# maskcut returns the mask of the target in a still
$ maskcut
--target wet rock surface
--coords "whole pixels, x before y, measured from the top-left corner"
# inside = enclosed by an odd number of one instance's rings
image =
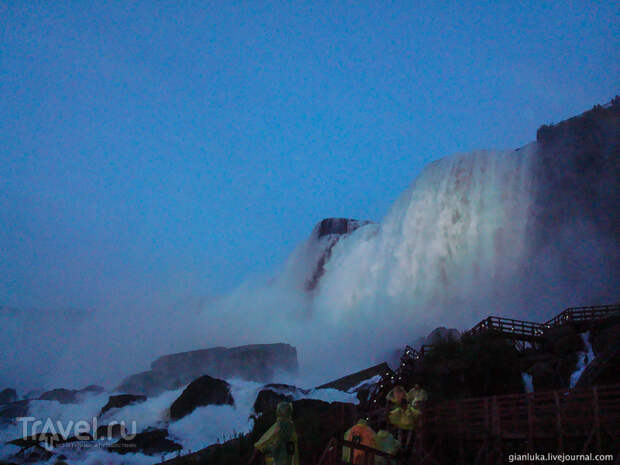
[[[230,391],[230,385],[225,381],[205,375],[191,382],[180,396],[174,402],[170,408],[170,416],[172,420],[177,420],[189,414],[198,407],[209,405],[234,405],[234,400]]]
[[[121,394],[123,395],[114,395],[109,397],[108,401],[102,408],[100,412],[100,416],[102,416],[108,411],[112,409],[118,408],[122,408],[126,406],[138,403],[145,402],[148,397],[141,395]]]

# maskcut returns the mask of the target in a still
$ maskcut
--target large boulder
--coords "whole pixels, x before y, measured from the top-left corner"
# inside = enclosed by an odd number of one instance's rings
[[[286,401],[290,402],[305,395],[310,391],[301,389],[294,386],[283,384],[268,384],[260,391],[256,399],[253,407],[256,414],[262,414],[269,411],[275,411],[276,407],[279,402]]]
[[[9,388],[7,388],[1,391],[0,392],[0,404],[3,404],[17,401],[17,393],[15,389]]]
[[[124,424],[116,423],[111,423],[113,424],[99,426],[96,431],[96,437],[99,439],[106,439],[117,438],[127,435],[127,431]]]
[[[15,418],[20,417],[24,417],[28,415],[29,407],[29,400],[23,400],[5,404],[0,407],[0,421],[11,421]]]
[[[198,407],[209,405],[234,405],[234,400],[231,394],[229,384],[225,381],[204,375],[190,383],[180,396],[174,402],[170,408],[170,419],[177,420],[189,414]]]
[[[181,374],[177,375],[149,370],[144,372],[138,373],[130,376],[124,379],[121,385],[116,388],[116,391],[128,393],[145,395],[151,397],[155,396],[165,391],[178,389],[191,381],[192,377],[185,374]]]
[[[453,328],[447,328],[442,326],[436,328],[425,338],[424,343],[426,345],[434,345],[443,342],[459,341],[460,337],[460,333],[457,329]]]
[[[255,413],[259,415],[269,411],[275,410],[278,403],[284,401],[288,401],[290,402],[294,400],[293,395],[276,392],[270,389],[263,389],[258,394],[253,407]]]
[[[146,401],[147,397],[142,395],[122,394],[120,395],[114,395],[109,397],[108,401],[102,408],[100,412],[100,416],[102,416],[108,411],[115,408],[122,408],[129,405]]]
[[[183,449],[181,445],[167,438],[169,432],[165,429],[151,429],[137,434],[131,439],[122,438],[109,448],[110,451],[116,452],[121,454],[130,453],[142,453],[148,455],[153,455],[172,452]]]
[[[78,391],[61,388],[44,392],[39,398],[39,400],[44,400],[57,401],[63,404],[69,404],[78,402],[77,395]]]
[[[46,400],[57,401],[63,404],[79,403],[84,396],[102,393],[105,389],[103,387],[96,385],[90,385],[78,390],[61,388],[55,389],[41,393],[38,397],[33,397],[39,400]],[[32,395],[37,391],[34,391],[28,394]]]

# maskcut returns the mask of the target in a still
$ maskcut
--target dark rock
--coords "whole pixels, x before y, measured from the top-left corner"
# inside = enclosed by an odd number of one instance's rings
[[[310,292],[316,288],[324,272],[325,266],[331,257],[332,249],[341,238],[351,233],[360,227],[372,223],[368,221],[360,221],[352,219],[340,218],[326,218],[316,225],[312,233],[309,246],[316,251],[312,254],[315,263],[309,278],[305,284],[305,289]]]
[[[61,388],[48,391],[43,393],[39,398],[39,400],[57,401],[63,404],[69,404],[78,402],[76,395],[78,391]]]
[[[387,363],[382,363],[360,371],[327,383],[317,387],[317,389],[322,389],[331,388],[343,391],[347,391],[364,381],[378,375],[382,376],[392,372]]]
[[[563,325],[561,326],[547,329],[544,334],[545,344],[549,352],[560,357],[575,353],[584,349],[583,340],[574,328],[569,325]]]
[[[30,463],[47,462],[53,457],[53,453],[50,452],[38,444],[23,451],[20,455],[20,463]]]
[[[167,438],[169,432],[165,429],[152,429],[137,434],[134,438],[130,439],[122,438],[109,448],[110,451],[116,452],[121,454],[130,453],[142,453],[148,455],[152,455],[177,451],[182,449],[182,446]]]
[[[0,407],[0,418],[6,420],[12,420],[18,417],[24,417],[28,415],[29,400],[24,400],[5,404]]]
[[[454,341],[458,341],[460,337],[460,333],[457,329],[453,328],[448,329],[448,328],[442,326],[434,329],[424,340],[424,344],[429,345],[434,345],[443,342]]]
[[[259,392],[254,405],[254,409],[255,413],[260,414],[270,411],[274,411],[278,403],[282,401],[288,401],[290,402],[306,395],[311,391],[302,389],[295,386],[283,384],[268,384]]]
[[[108,411],[115,408],[122,408],[129,405],[146,401],[147,397],[142,395],[122,394],[120,395],[116,395],[110,396],[108,402],[102,408],[100,412],[100,416],[102,416]]]
[[[66,443],[70,443],[84,441],[91,441],[93,440],[93,436],[89,433],[85,432],[83,432],[78,435],[80,436],[72,436],[66,439],[65,441]]]
[[[528,234],[535,248],[531,256],[540,256],[542,249],[554,251],[564,236],[575,252],[563,248],[566,269],[570,271],[575,284],[591,275],[604,280],[609,289],[617,289],[618,275],[602,276],[603,270],[609,270],[613,275],[618,258],[617,247],[620,243],[620,215],[609,213],[620,211],[620,192],[617,181],[620,177],[620,107],[617,103],[604,107],[599,106],[582,114],[553,125],[542,126],[537,133],[538,156],[534,159],[532,180],[534,197],[529,222],[532,226]],[[605,246],[598,251],[593,247],[588,249],[588,266],[582,265],[579,253],[583,254],[582,246],[574,247],[576,225],[587,225],[588,238],[597,237]],[[599,268],[601,263],[609,263],[609,268]],[[572,231],[568,237],[562,231]],[[548,261],[547,253],[544,262]]]
[[[361,226],[371,223],[368,221],[361,221],[353,219],[341,218],[325,218],[316,227],[316,236],[319,238],[329,235],[345,235],[351,233]]]
[[[24,400],[33,400],[37,399],[42,395],[44,391],[42,390],[32,390],[30,391],[24,395]]]
[[[262,414],[269,411],[275,411],[277,404],[282,401],[293,401],[294,397],[289,394],[284,394],[274,391],[270,389],[262,389],[259,393],[254,404],[254,412],[257,414]]]
[[[265,384],[265,389],[270,389],[275,391],[293,395],[304,394],[308,394],[311,390],[302,389],[292,385],[283,384],[279,383],[271,383],[266,385]]]
[[[66,441],[60,434],[45,433],[41,433],[33,435],[23,438],[18,438],[7,443],[17,446],[21,448],[29,448],[37,445],[43,442],[52,445],[62,443]]]
[[[546,390],[550,390],[554,388],[557,383],[555,370],[552,362],[546,361],[548,362],[537,362],[529,370],[532,377],[533,386],[535,391]]]
[[[620,383],[620,324],[616,323],[615,319],[608,322],[604,322],[601,327],[591,332],[590,338],[595,356],[594,360],[589,364],[582,374],[576,386],[580,388],[606,384],[613,384]]]
[[[591,331],[590,338],[594,354],[598,357],[615,348],[620,340],[620,318],[616,317],[612,319],[610,318],[608,324],[601,325],[601,327]]]
[[[106,390],[102,387],[97,385],[89,385],[77,391],[80,394],[99,394],[104,392]]]
[[[175,375],[167,373],[161,373],[150,370],[132,375],[126,378],[119,387],[116,388],[116,391],[124,392],[134,394],[142,394],[150,397],[155,396],[165,391],[178,389],[191,381],[194,377],[184,374]]]
[[[189,414],[197,407],[209,405],[234,405],[234,400],[231,394],[229,384],[225,381],[205,375],[191,382],[180,396],[174,402],[170,408],[170,416],[172,420],[177,420]]]
[[[127,430],[123,424],[114,423],[116,424],[102,425],[97,428],[96,435],[97,439],[106,438],[110,439],[113,438],[118,438],[122,436],[127,434]]]
[[[7,388],[1,391],[0,392],[0,404],[3,404],[17,401],[17,393],[15,389],[9,388]]]
[[[608,351],[604,354],[597,358],[584,371],[579,381],[583,379],[583,383],[578,383],[577,387],[581,387],[610,384],[616,384],[620,383],[620,344],[616,348]]]

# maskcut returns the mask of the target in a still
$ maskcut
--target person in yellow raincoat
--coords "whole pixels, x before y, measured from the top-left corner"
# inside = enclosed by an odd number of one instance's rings
[[[395,456],[397,456],[401,449],[401,443],[384,427],[378,431],[375,438],[376,447],[377,449]],[[375,456],[375,465],[397,465],[397,459],[390,459],[379,456]]]
[[[407,391],[401,385],[397,385],[391,390],[389,392],[386,397],[387,401],[396,406],[400,405],[403,399],[407,398]]]
[[[413,416],[414,422],[418,419],[421,414],[420,403],[427,401],[428,397],[427,393],[419,384],[415,384],[413,388],[407,393],[407,399],[409,403],[409,409],[412,416]]]
[[[296,432],[292,417],[293,408],[291,403],[287,402],[281,402],[277,405],[276,412],[277,420],[262,436],[254,445],[257,450],[264,454],[265,460],[265,465],[299,465],[299,458],[298,441]]]
[[[421,388],[419,384],[415,384],[413,388],[407,393],[407,398],[412,408],[416,408],[418,403],[427,401],[428,395],[426,391],[422,388]]]
[[[360,419],[356,424],[345,433],[344,440],[352,442],[376,449],[375,440],[375,431],[370,427],[365,419]],[[344,463],[362,464],[366,453],[360,450],[353,450],[353,454],[351,454],[351,448],[345,446],[343,449],[342,459]]]
[[[404,397],[400,398],[400,402],[392,409],[388,415],[388,418],[392,424],[401,430],[405,430],[410,431],[413,429],[415,422],[415,415],[413,411],[409,408],[409,403],[406,392]]]

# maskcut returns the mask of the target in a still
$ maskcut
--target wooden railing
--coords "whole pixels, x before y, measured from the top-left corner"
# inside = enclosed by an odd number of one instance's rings
[[[362,457],[355,463],[363,465],[375,465],[375,457],[381,457],[385,459],[388,464],[401,464],[400,459],[390,454],[367,446],[336,438],[332,438],[329,442],[320,459],[317,465],[341,465],[353,463],[354,451],[359,451]],[[350,448],[349,461],[343,461],[343,447]]]
[[[544,324],[552,326],[557,326],[573,322],[580,322],[596,320],[606,318],[616,313],[620,313],[620,305],[607,305],[603,306],[572,307],[568,308]]]
[[[508,443],[516,440],[525,445],[527,451],[535,451],[542,444],[553,449],[558,453],[577,450],[583,453],[602,450],[604,440],[620,447],[620,384],[580,389],[562,390],[483,397],[441,402],[433,404],[419,404],[422,414],[416,432],[416,457],[409,457],[407,463],[446,463],[436,453],[459,444],[466,444],[476,452],[484,454],[492,453],[491,449],[496,447],[495,453],[501,455],[502,442]],[[367,414],[371,424],[385,421],[389,408],[380,408]]]
[[[469,335],[474,335],[489,331],[495,331],[504,335],[511,336],[516,339],[536,340],[542,337],[545,329],[549,327],[544,324],[534,322],[491,316],[482,321],[464,334]]]
[[[620,314],[620,305],[607,305],[603,306],[575,307],[568,308],[545,323],[541,323],[491,316],[481,321],[468,331],[463,334],[468,335],[475,335],[490,330],[495,331],[518,340],[534,341],[542,337],[545,330],[556,326],[560,326],[569,323],[575,323],[599,320],[606,318],[614,314]]]
[[[526,393],[458,400],[423,406],[422,424],[427,434],[457,434],[464,435],[465,439],[475,439],[490,433],[513,438],[531,439],[543,437],[558,437],[560,441],[567,436],[581,436],[592,432],[595,437],[600,437],[600,429],[605,429],[606,433],[614,437],[620,437],[620,384],[581,389]]]

